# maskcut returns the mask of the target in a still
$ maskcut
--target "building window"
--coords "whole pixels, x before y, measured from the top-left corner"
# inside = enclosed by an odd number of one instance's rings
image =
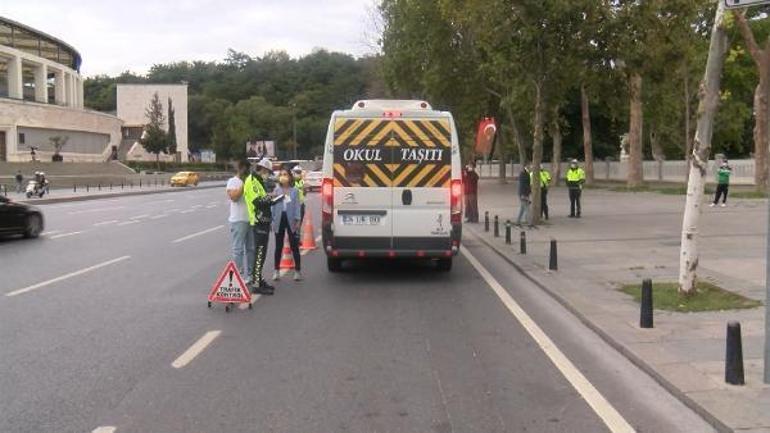
[[[19,133],[18,136],[18,143],[21,144],[25,144],[25,134],[23,133]]]

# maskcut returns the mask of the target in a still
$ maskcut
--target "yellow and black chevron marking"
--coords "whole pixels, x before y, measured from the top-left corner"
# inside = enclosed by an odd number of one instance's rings
[[[448,187],[451,176],[451,129],[448,119],[341,119],[336,119],[334,139],[335,151],[334,178],[336,186],[377,187]]]

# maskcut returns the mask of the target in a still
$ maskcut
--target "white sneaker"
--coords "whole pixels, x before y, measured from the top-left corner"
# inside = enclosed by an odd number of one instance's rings
[[[715,204],[714,203],[710,203],[709,206],[710,207],[715,207]]]
[[[274,271],[272,278],[273,281],[278,281],[280,278],[280,271],[276,270],[277,271]]]
[[[293,280],[296,281],[301,281],[303,278],[300,271],[294,271]]]
[[[725,208],[723,207],[726,207],[726,205],[727,204],[723,203],[722,202],[721,207]]]

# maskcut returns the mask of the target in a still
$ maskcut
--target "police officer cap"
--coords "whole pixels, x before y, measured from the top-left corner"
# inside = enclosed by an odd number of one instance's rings
[[[263,168],[271,172],[273,171],[272,168],[272,163],[269,158],[264,158],[257,163],[257,168]]]
[[[302,168],[298,165],[297,165],[292,168],[292,172],[296,173],[300,173],[302,172]]]

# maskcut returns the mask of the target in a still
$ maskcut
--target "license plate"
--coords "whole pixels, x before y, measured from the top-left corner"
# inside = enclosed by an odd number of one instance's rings
[[[379,225],[381,217],[377,215],[343,215],[342,220],[344,225]]]

